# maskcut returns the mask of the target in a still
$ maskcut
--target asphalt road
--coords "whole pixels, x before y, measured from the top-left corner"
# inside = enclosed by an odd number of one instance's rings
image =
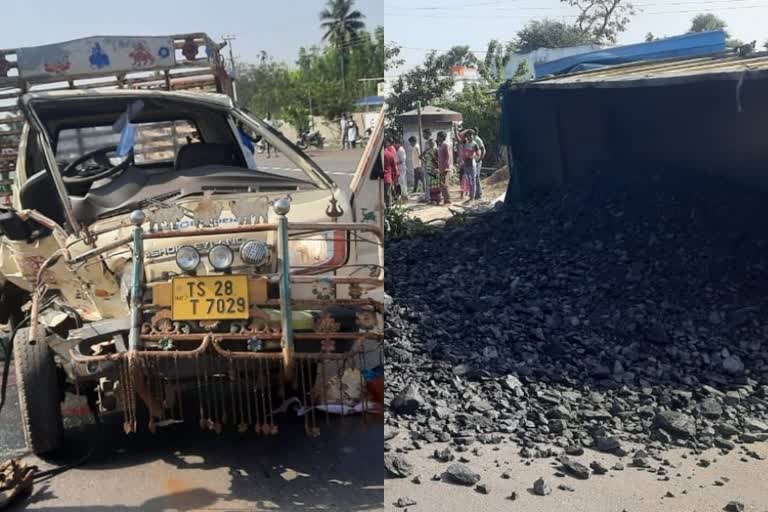
[[[352,177],[362,155],[363,148],[352,150],[341,151],[337,150],[331,151],[309,150],[307,155],[314,161],[341,187],[347,187],[351,182]],[[259,169],[269,172],[299,178],[303,177],[303,172],[299,169],[289,160],[281,154],[277,157],[267,158],[266,153],[254,155]]]
[[[65,423],[67,427],[66,450],[54,461],[45,462],[26,454],[20,423],[14,374],[11,369],[6,405],[0,414],[0,461],[13,457],[26,456],[43,470],[77,461],[88,455],[83,464],[35,485],[32,495],[13,506],[9,510],[45,510],[55,512],[147,512],[180,510],[213,511],[307,511],[311,510],[352,511],[384,510],[383,425],[379,416],[369,416],[366,423],[361,417],[332,418],[328,424],[321,423],[321,435],[315,439],[306,436],[303,422],[297,420],[281,426],[281,434],[271,437],[226,432],[221,435],[200,431],[198,425],[177,425],[160,429],[156,434],[125,435],[119,424],[109,423],[98,429],[90,419],[84,400],[69,395],[64,405]],[[352,151],[311,151],[310,156],[342,186],[348,186],[363,150]],[[257,154],[257,161],[263,169],[289,173],[300,172],[284,157],[267,159]]]

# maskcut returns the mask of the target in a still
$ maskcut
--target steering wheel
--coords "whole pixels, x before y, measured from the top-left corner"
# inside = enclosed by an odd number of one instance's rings
[[[117,152],[118,146],[109,146],[85,154],[70,163],[61,171],[62,179],[65,184],[77,184],[92,183],[101,179],[113,176],[123,171],[134,162],[134,153],[133,148],[118,165],[113,166],[109,159],[109,154]]]

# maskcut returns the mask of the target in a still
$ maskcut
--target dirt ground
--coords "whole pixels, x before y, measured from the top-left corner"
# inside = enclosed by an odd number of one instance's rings
[[[509,175],[505,167],[482,181],[481,187],[483,195],[483,201],[470,202],[460,197],[460,190],[458,185],[453,186],[449,189],[452,205],[435,205],[422,202],[423,193],[410,194],[408,203],[406,207],[413,217],[420,219],[424,222],[429,223],[450,219],[453,215],[452,211],[458,213],[465,211],[492,207],[496,202],[503,201],[506,192],[509,179]]]
[[[744,456],[738,448],[725,457],[715,450],[693,457],[688,450],[669,451],[664,455],[675,467],[668,467],[654,461],[653,468],[664,467],[668,472],[670,480],[643,469],[630,467],[631,457],[623,458],[587,450],[583,456],[573,457],[586,465],[595,460],[609,468],[619,461],[626,467],[623,471],[611,470],[605,475],[593,475],[587,480],[555,476],[557,464],[553,458],[535,459],[527,466],[513,445],[483,446],[481,456],[475,456],[468,452],[454,454],[471,459],[466,465],[481,476],[480,483],[489,484],[490,494],[484,495],[471,488],[432,479],[433,475],[443,473],[450,463],[441,463],[430,457],[435,449],[447,445],[435,444],[407,454],[406,458],[415,465],[415,474],[421,475],[421,484],[413,484],[410,479],[387,479],[385,483],[386,510],[404,510],[394,506],[399,497],[411,497],[417,504],[408,507],[409,512],[428,511],[449,512],[519,510],[530,512],[712,512],[721,511],[731,500],[744,503],[746,512],[768,512],[768,488],[764,476],[768,470],[768,461],[746,458],[747,462],[739,460]],[[541,476],[553,490],[547,497],[532,494],[532,483]],[[755,444],[748,448],[768,456],[768,446]],[[697,465],[698,458],[706,458],[714,463],[707,467]],[[558,490],[560,483],[572,487],[573,491]],[[510,474],[509,480],[500,477],[505,470]],[[403,441],[396,443],[399,437],[392,441],[394,446],[402,446]],[[515,502],[509,499],[514,491],[517,495]],[[675,497],[666,497],[669,491]],[[715,481],[725,483],[721,487]]]

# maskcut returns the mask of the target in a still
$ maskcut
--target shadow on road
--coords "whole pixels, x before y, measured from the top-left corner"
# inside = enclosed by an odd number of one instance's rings
[[[249,433],[226,432],[221,435],[201,431],[190,424],[161,429],[155,434],[144,433],[128,436],[116,425],[105,425],[100,431],[90,424],[70,432],[66,452],[58,456],[58,464],[79,460],[88,450],[93,450],[85,464],[36,485],[32,495],[9,509],[14,512],[28,508],[56,512],[70,512],[196,510],[370,510],[383,508],[383,425],[380,417],[370,416],[365,424],[361,418],[331,418],[317,438],[306,437],[303,422],[297,420],[282,426],[279,436],[264,437]],[[136,503],[144,495],[146,500],[139,505],[125,505],[120,503]],[[101,487],[104,494],[98,496],[93,493]]]

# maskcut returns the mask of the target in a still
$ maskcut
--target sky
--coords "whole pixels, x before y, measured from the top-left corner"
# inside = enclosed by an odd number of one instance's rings
[[[55,43],[83,37],[101,35],[165,35],[194,32],[205,32],[218,42],[224,34],[234,35],[233,48],[236,57],[248,62],[255,62],[262,49],[280,61],[294,62],[300,47],[321,43],[322,33],[318,14],[325,7],[326,0],[129,0],[125,2],[110,0],[35,0],[9,1],[5,0],[3,8],[4,27],[0,31],[0,48],[14,48]],[[355,0],[356,8],[364,14],[369,31],[383,24],[383,0]]]
[[[401,55],[406,61],[404,66],[387,72],[387,77],[392,78],[419,63],[430,48],[444,50],[456,45],[469,45],[472,50],[485,50],[490,39],[497,39],[505,42],[514,39],[516,32],[532,19],[548,17],[564,21],[573,21],[575,10],[558,0],[384,0],[385,38],[387,42],[395,42],[402,47]],[[634,0],[640,12],[632,18],[627,31],[620,35],[618,44],[641,42],[649,31],[658,37],[678,35],[687,32],[691,19],[698,13],[712,12],[726,21],[730,35],[746,42],[757,40],[759,48],[768,38],[768,0]]]

